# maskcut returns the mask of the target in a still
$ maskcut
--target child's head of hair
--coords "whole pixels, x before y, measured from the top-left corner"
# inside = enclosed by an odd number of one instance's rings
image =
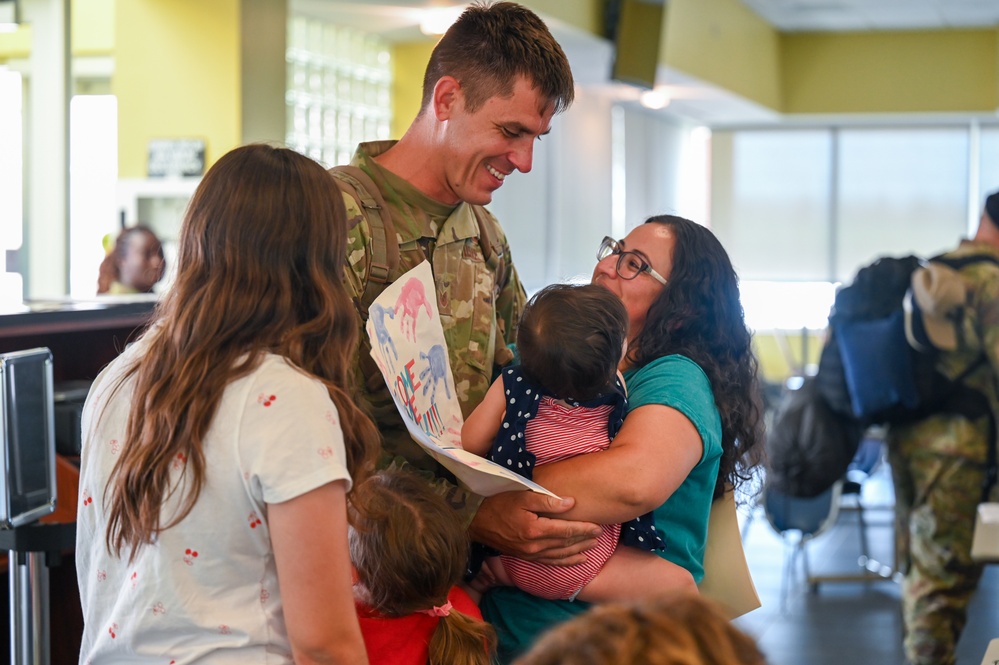
[[[532,381],[541,385],[556,398],[588,399],[605,392],[615,376],[627,337],[629,320],[625,307],[618,297],[602,286],[590,284],[586,285],[555,284],[544,288],[532,297],[519,322],[517,344],[523,370]]]
[[[353,492],[349,541],[350,556],[356,572],[355,597],[384,617],[399,617],[447,606],[449,591],[463,579],[470,545],[467,532],[459,516],[432,487],[428,481],[410,472],[392,469],[376,472]],[[440,621],[430,644],[430,664],[488,665],[496,635],[490,625],[451,609]]]
[[[364,602],[384,616],[403,616],[446,603],[449,590],[462,579],[467,561],[469,545],[467,533],[457,515],[425,480],[411,473],[387,470],[378,472],[355,491],[353,522],[349,534],[350,555],[358,577]]]
[[[735,627],[717,604],[699,595],[685,593],[659,595],[637,601],[599,605],[572,620],[557,626],[542,636],[530,651],[519,658],[513,665],[614,665],[618,663],[643,663],[649,665],[766,665],[766,660],[753,638]]]

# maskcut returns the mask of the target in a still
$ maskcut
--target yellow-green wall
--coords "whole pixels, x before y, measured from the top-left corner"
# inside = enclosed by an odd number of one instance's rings
[[[817,365],[825,335],[825,331],[809,331],[804,337],[800,331],[785,331],[771,332],[754,333],[753,340],[753,348],[759,362],[762,378],[772,383],[782,383],[791,375],[801,375],[807,367]]]
[[[227,151],[239,145],[241,135],[240,0],[170,0],[119,0],[115,21],[117,47],[115,72],[112,81],[112,91],[118,98],[119,128],[119,178],[146,177],[147,143],[152,139],[175,138],[203,138],[206,142],[206,167]]]
[[[777,109],[781,107],[780,54],[780,34],[737,0],[673,0],[666,5],[664,35],[660,56],[660,63],[725,89],[770,108]]]
[[[999,79],[996,29],[865,33],[830,33],[786,34],[781,39],[781,65],[785,94],[780,108],[786,113],[877,113],[994,111],[999,105]]]
[[[114,16],[117,0],[73,0],[71,7],[71,41],[73,56],[104,56],[113,54],[115,46],[115,27]],[[125,3],[132,0],[118,0]]]
[[[70,8],[71,14],[71,49],[74,56],[112,55],[114,48],[114,14],[116,0],[72,0]],[[31,26],[25,23],[15,33],[0,33],[0,64],[15,59],[27,59],[31,52]]]
[[[393,106],[391,136],[399,139],[416,116],[421,106],[423,76],[432,51],[437,42],[429,40],[395,44],[392,50],[393,73],[392,94]]]

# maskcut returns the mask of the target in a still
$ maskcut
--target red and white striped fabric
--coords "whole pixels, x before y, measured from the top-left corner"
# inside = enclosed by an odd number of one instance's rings
[[[546,396],[541,399],[536,416],[528,423],[525,434],[527,450],[536,455],[535,467],[583,454],[601,451],[609,448],[608,419],[613,409],[612,404],[595,407],[573,407]],[[579,565],[564,567],[543,565],[503,555],[501,560],[507,573],[519,588],[533,595],[550,599],[571,599],[593,579],[616,549],[620,534],[621,524],[605,525],[597,545],[587,552],[587,561]]]

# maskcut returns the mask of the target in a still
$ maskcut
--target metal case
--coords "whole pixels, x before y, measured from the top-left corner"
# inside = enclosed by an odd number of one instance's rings
[[[0,354],[0,428],[3,467],[0,474],[0,528],[11,528],[28,524],[54,511],[56,502],[56,483],[52,356],[48,347]]]

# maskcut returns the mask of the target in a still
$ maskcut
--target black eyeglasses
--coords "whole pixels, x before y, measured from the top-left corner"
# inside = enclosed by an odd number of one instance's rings
[[[623,251],[617,241],[609,237],[604,237],[596,255],[599,262],[612,255],[617,255],[616,271],[619,276],[626,280],[631,280],[637,277],[640,273],[645,272],[663,285],[667,285],[667,280],[657,272],[637,253],[630,251]]]

